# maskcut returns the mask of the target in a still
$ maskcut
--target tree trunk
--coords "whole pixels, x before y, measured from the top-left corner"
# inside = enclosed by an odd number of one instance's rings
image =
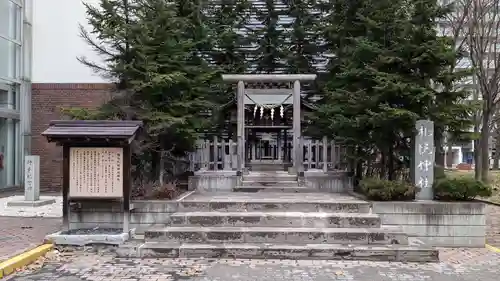
[[[452,145],[451,141],[448,141],[447,147],[446,162],[448,168],[452,168],[453,160],[453,152]]]
[[[363,161],[361,157],[360,156],[361,152],[361,148],[358,148],[357,152],[356,169],[355,174],[356,172],[355,179],[358,186],[359,184],[359,183],[363,178]]]
[[[482,165],[481,158],[481,153],[480,144],[479,140],[475,140],[473,141],[474,145],[474,175],[476,180],[480,180],[481,178]],[[474,132],[476,135],[479,134],[479,121],[478,114],[475,114],[474,118],[475,122],[474,127]]]
[[[495,170],[499,170],[500,157],[500,153],[498,153],[500,150],[500,142],[497,142],[495,145],[495,153],[493,159],[493,165],[492,169]]]
[[[392,143],[389,147],[388,154],[388,180],[394,180],[394,159],[394,152]]]
[[[490,118],[490,109],[487,101],[485,100],[483,103],[482,122],[481,135],[480,140],[481,172],[481,180],[486,183],[489,182],[489,140],[490,132],[489,128]]]
[[[479,140],[475,140],[473,141],[474,145],[474,175],[476,180],[480,180],[481,176],[482,167],[481,156],[481,150],[478,148],[480,147]],[[481,123],[480,116],[480,109],[476,110],[473,116],[474,120],[474,131],[475,135],[479,135],[480,121]],[[473,85],[475,85],[475,89],[473,92],[473,100],[475,101],[479,101],[479,92],[480,94],[479,85],[477,82],[477,78],[475,73],[472,77],[473,81]],[[484,107],[484,103],[483,101],[483,105]]]
[[[434,133],[435,153],[435,164],[438,166],[444,167],[445,165],[445,157],[443,136],[444,132],[443,128],[436,126],[435,129]],[[414,140],[411,141],[414,142]],[[412,152],[413,154],[413,149]]]
[[[381,153],[380,170],[380,178],[382,179],[386,179],[386,175],[387,161],[386,153],[382,150],[381,149]]]
[[[158,168],[159,166],[159,171],[158,173],[159,177],[158,181],[161,187],[162,185],[163,187],[164,183],[165,167],[164,156],[163,151],[160,151],[159,159],[159,163]]]
[[[373,162],[372,155],[370,155],[367,159],[367,164],[366,162],[367,168],[366,175],[364,175],[368,178],[372,177],[373,171]]]
[[[493,160],[493,169],[495,170],[499,170],[500,162],[500,133],[497,133],[495,140],[495,152]]]

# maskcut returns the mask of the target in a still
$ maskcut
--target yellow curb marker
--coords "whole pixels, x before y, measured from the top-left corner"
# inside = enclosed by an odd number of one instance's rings
[[[487,244],[485,244],[485,246],[488,250],[498,253],[500,253],[500,248],[495,247]]]
[[[0,263],[0,279],[12,273],[17,269],[21,268],[33,262],[45,254],[53,248],[53,244],[44,244],[21,254],[4,261]]]

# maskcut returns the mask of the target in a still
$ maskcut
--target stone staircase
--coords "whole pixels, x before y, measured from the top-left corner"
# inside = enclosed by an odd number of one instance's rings
[[[170,216],[169,221],[156,225],[145,231],[143,239],[134,241],[121,246],[117,251],[119,256],[148,258],[236,258],[346,260],[395,261],[414,262],[434,262],[439,260],[437,249],[410,246],[408,236],[398,228],[382,227],[379,215],[370,213],[370,203],[343,194],[316,193],[269,192],[235,192],[211,194],[193,194],[178,202],[178,211]],[[282,181],[278,186],[284,186]]]
[[[233,188],[233,191],[238,192],[315,192],[318,190],[311,189],[303,186],[299,186],[299,184],[297,176],[283,171],[261,171],[257,172],[250,172],[242,177],[241,184]]]

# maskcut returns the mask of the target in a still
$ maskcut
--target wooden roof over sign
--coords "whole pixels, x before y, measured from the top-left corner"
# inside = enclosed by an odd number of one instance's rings
[[[59,120],[55,121],[51,121],[48,128],[41,134],[47,138],[49,142],[54,141],[87,140],[108,140],[117,141],[128,140],[134,137],[138,131],[143,125],[142,121],[138,121],[96,120]]]

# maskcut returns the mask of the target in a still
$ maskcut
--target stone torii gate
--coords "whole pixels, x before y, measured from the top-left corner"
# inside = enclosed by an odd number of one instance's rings
[[[289,93],[292,90],[293,106],[293,167],[299,177],[304,176],[303,157],[303,153],[301,147],[301,109],[300,105],[301,95],[301,82],[308,81],[314,81],[316,78],[316,74],[222,74],[223,81],[237,83],[237,140],[238,144],[237,153],[237,175],[241,176],[245,167],[244,155],[245,157],[245,97],[245,83],[294,83],[291,89],[268,89],[262,90],[254,89],[250,90],[252,94],[283,94],[284,90]]]

